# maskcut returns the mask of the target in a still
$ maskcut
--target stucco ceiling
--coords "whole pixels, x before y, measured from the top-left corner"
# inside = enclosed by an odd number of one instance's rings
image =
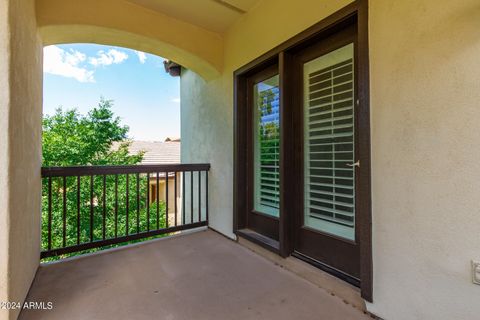
[[[132,3],[142,6],[149,9],[163,13],[167,15],[199,26],[205,29],[218,33],[224,33],[228,28],[232,24],[245,12],[252,8],[259,0],[171,0],[126,0]]]

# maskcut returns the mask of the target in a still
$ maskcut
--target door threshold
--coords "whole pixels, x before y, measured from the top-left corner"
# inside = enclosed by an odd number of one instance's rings
[[[241,229],[236,231],[236,235],[240,237],[244,238],[264,248],[277,254],[280,254],[280,247],[279,242],[275,240],[258,233],[250,229]]]
[[[314,259],[307,256],[301,253],[295,251],[291,255],[296,258],[301,260],[325,272],[330,274],[335,277],[340,279],[358,288],[360,288],[361,283],[360,280],[345,273],[339,270],[334,268]]]
[[[360,280],[337,269],[296,251],[291,253],[291,256],[303,261],[341,280],[342,280],[355,287],[360,288],[361,283]],[[264,248],[280,256],[280,249],[279,242],[275,240],[258,233],[250,229],[241,229],[236,231],[236,235]]]
[[[248,249],[277,265],[293,273],[311,283],[326,290],[327,292],[340,298],[345,302],[349,303],[353,306],[364,312],[367,312],[365,302],[361,297],[359,288],[317,267],[310,263],[293,255],[286,258],[283,258],[272,250],[256,243],[239,234],[238,243]]]

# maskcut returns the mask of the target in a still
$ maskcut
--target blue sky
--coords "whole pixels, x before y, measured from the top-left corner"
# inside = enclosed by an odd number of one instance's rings
[[[74,44],[44,47],[44,95],[43,110],[44,114],[52,114],[57,107],[61,106],[65,109],[77,108],[80,113],[85,114],[93,107],[97,105],[101,97],[114,100],[113,112],[122,118],[122,123],[130,127],[129,137],[138,140],[162,141],[168,136],[180,137],[180,88],[179,77],[172,77],[164,71],[163,63],[164,59],[160,57],[124,48],[87,44]]]

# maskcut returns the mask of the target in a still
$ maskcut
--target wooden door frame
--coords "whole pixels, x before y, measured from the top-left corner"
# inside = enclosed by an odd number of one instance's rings
[[[307,61],[311,61],[346,45],[352,43],[354,44],[354,76],[354,99],[358,97],[358,78],[357,47],[358,49],[356,23],[352,23],[334,34],[327,36],[308,47],[302,49],[293,57],[292,68],[292,74],[295,79],[292,95],[295,103],[294,118],[295,127],[293,129],[296,143],[294,173],[296,179],[295,196],[296,202],[294,228],[294,251],[292,255],[309,263],[355,286],[360,287],[360,275],[348,272],[344,269],[337,269],[334,264],[324,262],[313,255],[306,254],[298,246],[298,242],[302,236],[307,234],[313,240],[306,242],[310,251],[318,248],[318,241],[314,241],[315,234],[322,236],[324,245],[321,249],[322,255],[333,257],[337,260],[345,256],[344,266],[352,272],[354,268],[359,274],[360,253],[359,246],[355,246],[359,237],[359,230],[358,219],[355,219],[355,240],[351,240],[310,228],[304,228],[305,192],[304,167],[305,162],[304,117],[305,107],[304,94],[304,81],[303,66]],[[354,119],[355,133],[353,143],[358,147],[358,126],[357,115]],[[359,194],[358,173],[355,169],[355,193]],[[360,159],[359,148],[355,148],[353,162]],[[360,197],[355,197],[357,208]],[[348,258],[356,260],[352,261]]]
[[[296,52],[335,32],[353,23],[357,24],[358,96],[357,115],[359,123],[363,126],[358,138],[359,157],[362,167],[359,178],[362,183],[358,191],[360,198],[369,200],[361,203],[357,209],[359,213],[358,219],[360,250],[360,285],[362,297],[368,301],[373,302],[373,286],[371,226],[371,172],[370,149],[369,74],[368,23],[368,0],[357,0],[276,47],[249,63],[234,72],[234,172],[233,189],[234,193],[233,206],[233,231],[238,234],[240,230],[246,227],[247,200],[250,189],[247,183],[247,177],[249,170],[247,140],[248,108],[246,99],[247,83],[247,78],[253,74],[273,64],[278,63],[280,79],[280,121],[281,125],[280,134],[281,139],[280,152],[281,165],[280,170],[280,189],[279,252],[283,258],[293,253],[293,239],[295,223],[293,222],[296,205],[294,200],[298,195],[294,174],[287,168],[294,168],[299,156],[298,149],[293,152],[285,152],[285,146],[291,145],[295,140],[294,132],[295,122],[293,107],[295,102],[290,90],[294,90],[295,80],[290,69],[292,56]]]
[[[246,91],[247,99],[246,103],[247,113],[246,137],[247,149],[247,188],[253,192],[246,192],[246,202],[247,208],[246,227],[279,242],[279,218],[270,216],[254,209],[254,198],[253,194],[254,188],[254,134],[254,126],[258,124],[253,124],[254,118],[254,111],[253,86],[258,83],[279,74],[278,68],[278,64],[273,63],[252,75],[247,78],[247,86]]]

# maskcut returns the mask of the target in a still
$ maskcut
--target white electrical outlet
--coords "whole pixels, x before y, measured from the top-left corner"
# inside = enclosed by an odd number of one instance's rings
[[[480,262],[472,260],[472,280],[474,284],[480,285]]]

